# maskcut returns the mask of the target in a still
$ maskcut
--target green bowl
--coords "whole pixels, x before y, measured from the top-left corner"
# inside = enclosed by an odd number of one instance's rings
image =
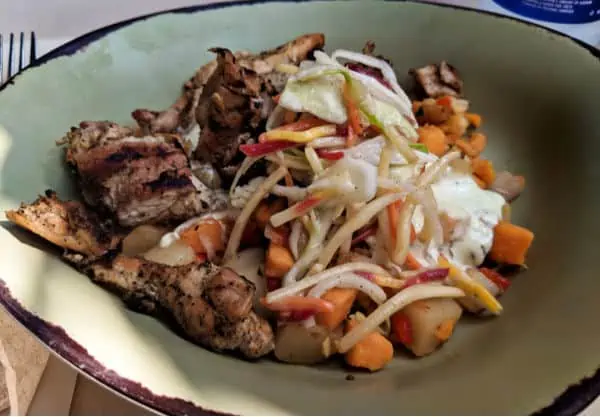
[[[0,211],[14,208],[22,201],[30,201],[48,187],[67,197],[75,194],[55,141],[80,120],[100,118],[129,123],[132,108],[165,108],[176,97],[183,81],[200,65],[212,58],[206,49],[215,46],[258,51],[281,43],[305,32],[325,32],[328,50],[340,47],[359,50],[367,39],[376,41],[379,52],[392,59],[400,76],[410,68],[445,59],[461,70],[472,107],[485,118],[484,130],[490,139],[486,154],[499,166],[526,176],[527,188],[513,209],[517,221],[536,232],[527,273],[522,274],[502,300],[506,312],[497,319],[464,319],[451,341],[434,355],[416,360],[399,353],[391,365],[376,374],[354,373],[354,380],[347,380],[348,370],[335,364],[318,367],[289,366],[269,360],[249,362],[205,350],[182,339],[160,321],[127,310],[119,300],[64,264],[53,250],[29,234],[9,226],[3,217],[0,230],[0,303],[56,353],[88,375],[156,411],[168,413],[297,414],[479,414],[578,413],[600,390],[598,374],[564,393],[569,386],[595,374],[600,362],[600,243],[600,163],[600,110],[600,63],[598,52],[560,34],[509,19],[467,10],[407,2],[349,1],[222,3],[189,8],[125,22],[88,34],[52,52],[1,89],[0,103]]]

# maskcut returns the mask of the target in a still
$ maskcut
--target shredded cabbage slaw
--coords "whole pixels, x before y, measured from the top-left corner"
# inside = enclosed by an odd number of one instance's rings
[[[391,66],[383,60],[369,55],[338,49],[330,56],[320,51],[314,53],[315,60],[302,63],[299,67],[285,65],[278,69],[290,76],[258,142],[241,148],[246,157],[233,180],[229,194],[233,211],[222,215],[236,218],[223,256],[225,260],[234,259],[239,249],[243,233],[252,221],[253,214],[262,201],[277,198],[286,200],[285,208],[269,216],[269,232],[288,230],[280,241],[287,245],[292,263],[284,274],[277,277],[279,287],[266,293],[264,300],[265,306],[279,312],[286,311],[286,300],[295,300],[289,311],[300,308],[304,296],[307,308],[333,289],[346,289],[366,296],[376,308],[364,315],[360,321],[336,343],[337,352],[346,353],[408,305],[417,301],[440,298],[453,299],[474,299],[492,314],[500,314],[503,307],[483,283],[487,279],[481,274],[475,280],[468,270],[476,270],[478,264],[453,260],[453,241],[448,239],[441,216],[448,214],[439,199],[440,180],[452,175],[465,175],[454,168],[454,162],[467,158],[454,147],[439,157],[432,153],[419,141],[418,125],[410,99],[400,86]],[[506,204],[501,204],[496,214],[496,199],[485,210],[475,209],[468,212],[472,216],[482,216],[477,225],[491,229],[502,219]],[[250,179],[245,185],[238,185],[250,167],[262,159],[268,162],[270,176]],[[367,74],[347,68],[342,61],[360,64],[381,72],[385,84]],[[305,326],[315,326],[318,310],[303,312]],[[282,123],[286,112],[295,113],[298,121],[288,125]],[[167,239],[174,239],[196,219],[179,227]],[[362,257],[359,261],[343,261],[359,252]],[[469,102],[458,99],[457,103],[465,112]],[[299,173],[310,181],[293,182]],[[336,307],[327,300],[327,311]]]

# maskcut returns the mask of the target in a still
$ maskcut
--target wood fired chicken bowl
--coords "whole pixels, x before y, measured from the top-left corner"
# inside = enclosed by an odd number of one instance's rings
[[[599,199],[596,192],[600,171],[595,161],[600,147],[600,129],[595,117],[600,94],[598,52],[556,33],[508,19],[466,10],[405,2],[279,2],[210,4],[125,22],[94,32],[53,51],[0,90],[0,208],[4,216],[0,230],[0,300],[5,308],[60,356],[100,382],[158,412],[182,414],[474,414],[577,413],[597,395],[600,340],[594,321],[600,315],[597,249]],[[341,356],[317,365],[288,364],[274,359],[270,339],[261,338],[269,324],[255,311],[242,333],[231,332],[231,318],[252,310],[246,299],[222,301],[253,286],[233,272],[211,264],[211,255],[222,249],[200,240],[194,243],[204,248],[202,262],[174,270],[161,264],[161,254],[126,260],[110,251],[128,249],[122,238],[145,220],[205,211],[228,197],[226,192],[190,202],[189,151],[169,124],[203,123],[204,147],[196,153],[213,164],[220,177],[230,182],[239,168],[234,157],[218,150],[228,131],[206,136],[220,126],[231,128],[247,104],[262,109],[263,100],[215,101],[207,112],[190,112],[190,106],[202,105],[202,90],[210,84],[196,69],[219,55],[221,64],[247,61],[256,66],[236,84],[236,72],[224,71],[221,80],[234,77],[227,94],[248,96],[257,73],[260,91],[282,105],[290,102],[277,89],[277,76],[265,88],[259,66],[283,51],[294,51],[280,72],[293,73],[298,56],[323,47],[327,54],[339,49],[360,51],[368,40],[376,44],[375,52],[390,60],[400,84],[411,95],[409,70],[444,61],[454,65],[433,67],[443,93],[432,100],[414,100],[408,123],[437,124],[419,108],[444,105],[477,127],[488,143],[482,156],[474,150],[474,135],[466,142],[441,121],[436,128],[446,138],[441,156],[455,151],[526,177],[526,189],[512,206],[511,220],[536,234],[527,258],[527,270],[511,280],[511,289],[500,299],[504,312],[497,318],[464,314],[448,342],[428,356],[414,348],[398,349],[385,368],[372,373],[344,364]],[[212,334],[205,335],[206,323],[191,322],[207,302],[216,310]],[[99,189],[92,179],[109,170],[110,191],[128,198],[112,206],[114,195]],[[318,170],[345,156],[338,150],[315,152]],[[348,145],[351,129],[374,121],[352,118],[351,98],[344,101],[349,127],[343,133]],[[419,140],[405,155],[436,149],[421,133]],[[276,228],[266,226],[246,235],[279,239]],[[245,137],[240,148],[252,153],[265,144]],[[299,39],[292,49],[270,50],[304,34],[322,34]],[[169,174],[136,189],[141,175]],[[216,47],[253,53],[272,50],[258,59],[244,53],[231,55]],[[211,277],[195,299],[195,280]],[[461,80],[445,79],[442,72],[457,69]],[[114,167],[126,160],[132,165],[115,177]],[[55,190],[17,212],[21,202],[30,203],[47,189]],[[469,113],[454,108],[465,102],[455,94],[468,98]],[[24,226],[54,243],[50,244],[10,222]],[[268,275],[281,266],[278,262],[260,270]],[[119,225],[113,229],[104,213],[108,210]],[[483,185],[487,176],[474,172]],[[261,251],[251,253],[250,258],[265,256]],[[256,361],[243,358],[267,354]],[[328,130],[321,122],[310,127]],[[215,348],[238,353],[214,353]],[[150,167],[140,161],[159,161]],[[278,175],[282,167],[264,175]],[[380,70],[385,82],[391,75]]]

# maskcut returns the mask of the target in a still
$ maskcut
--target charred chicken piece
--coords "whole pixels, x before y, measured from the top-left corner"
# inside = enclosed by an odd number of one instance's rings
[[[121,226],[133,226],[148,222],[175,221],[183,220],[208,210],[219,210],[225,206],[226,198],[215,191],[204,189],[199,193],[192,182],[188,158],[177,136],[170,134],[155,134],[151,136],[136,136],[133,129],[105,121],[99,122],[82,122],[79,127],[73,128],[60,143],[66,145],[66,159],[68,164],[73,167],[77,175],[83,197],[88,204],[101,210],[115,215]]]
[[[265,101],[260,97],[261,83],[256,73],[239,65],[234,56],[229,50],[219,48],[210,50],[218,54],[218,64],[217,68],[204,88],[196,112],[196,119],[201,129],[198,145],[195,151],[195,157],[201,160],[210,161],[216,168],[229,166],[238,154],[238,149],[240,145],[249,141],[252,133],[257,129],[262,119],[262,107]]]
[[[168,109],[161,111],[155,111],[147,109],[138,109],[132,112],[132,116],[145,134],[151,134],[157,132],[163,132],[185,134],[190,133],[197,124],[195,116],[195,111],[204,87],[212,74],[217,67],[217,61],[213,60],[199,68],[196,72],[183,86],[182,93],[172,105]],[[250,55],[245,52],[236,52],[234,55],[239,58]]]
[[[122,237],[116,233],[110,222],[101,222],[98,216],[81,203],[76,201],[62,201],[58,199],[54,191],[49,190],[31,204],[22,204],[19,209],[7,211],[6,216],[10,221],[62,248],[80,253],[90,259],[96,259],[117,247]]]
[[[41,197],[30,205],[23,205],[17,210],[6,212],[7,218],[18,225],[65,249],[64,257],[76,267],[91,277],[93,281],[115,291],[131,307],[139,311],[150,314],[168,312],[192,341],[215,350],[238,350],[248,358],[257,358],[270,352],[274,346],[273,332],[268,322],[256,315],[252,308],[255,286],[229,268],[222,268],[210,263],[199,264],[194,263],[183,266],[169,266],[134,257],[118,256],[112,260],[111,251],[116,250],[124,235],[113,233],[110,223],[102,224],[96,215],[79,202],[59,200],[53,192],[48,191],[46,196]]]
[[[172,267],[130,257],[119,256],[112,263],[100,262],[93,264],[87,272],[96,283],[110,288],[120,294],[123,300],[132,307],[147,313],[168,312],[191,340],[201,345],[217,351],[238,350],[247,358],[256,358],[266,355],[274,349],[273,331],[267,321],[257,316],[251,307],[255,288],[253,284],[228,268],[221,268],[209,263]]]
[[[192,78],[185,83],[182,94],[170,108],[161,112],[144,109],[135,110],[132,115],[146,135],[156,132],[175,132],[186,135],[195,133],[194,128],[199,127],[202,132],[195,154],[196,158],[212,164],[223,178],[226,186],[235,173],[244,157],[238,151],[239,145],[252,142],[258,128],[263,125],[274,106],[272,97],[282,92],[289,75],[276,71],[278,64],[298,64],[309,56],[312,51],[324,47],[324,34],[306,34],[273,49],[256,54],[251,54],[245,51],[233,52],[223,48],[210,49],[217,54],[217,59],[201,67]]]
[[[280,64],[297,64],[306,58],[311,51],[324,45],[324,37],[320,33],[303,36],[283,45],[255,56],[243,56],[239,59],[229,50],[220,48],[212,49],[217,55],[217,65],[202,92],[196,111],[196,119],[201,130],[200,136],[195,153],[196,158],[209,162],[215,166],[226,183],[234,176],[244,157],[239,151],[239,145],[253,142],[259,127],[264,124],[273,106],[272,96],[282,91],[287,80],[287,75],[277,72],[276,67]]]
[[[182,93],[172,106],[162,112],[145,109],[138,109],[131,114],[145,133],[160,132],[177,132],[182,134],[189,133],[196,124],[196,110],[204,87],[218,67],[218,60],[216,59],[199,68],[193,76],[184,84]],[[255,73],[259,76],[264,93],[271,96],[278,94],[283,88],[288,76],[274,70],[278,64],[297,64],[304,60],[313,50],[324,47],[324,34],[306,34],[273,49],[256,54],[252,54],[246,51],[240,51],[232,53],[240,66]]]
[[[411,70],[411,73],[426,95],[433,98],[448,95],[457,97],[462,95],[463,82],[460,78],[457,70],[445,61],[438,64],[431,64],[421,68]]]

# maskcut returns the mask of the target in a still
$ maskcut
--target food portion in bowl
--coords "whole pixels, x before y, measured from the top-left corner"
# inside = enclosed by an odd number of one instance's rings
[[[377,371],[391,360],[397,347],[419,357],[432,353],[450,338],[463,312],[499,315],[503,309],[498,300],[511,283],[501,272],[504,265],[523,266],[534,233],[510,222],[510,204],[524,188],[524,179],[507,172],[496,173],[491,162],[481,156],[488,138],[478,130],[483,120],[462,96],[463,84],[456,69],[444,62],[412,70],[420,99],[411,100],[399,84],[389,61],[375,53],[370,41],[360,53],[340,49],[326,55],[323,34],[307,34],[277,48],[257,54],[214,48],[217,59],[201,67],[185,85],[181,96],[165,111],[137,109],[132,114],[138,126],[121,126],[108,121],[81,122],[60,141],[83,201],[63,201],[51,190],[32,203],[7,212],[8,219],[64,249],[64,259],[99,284],[117,293],[131,308],[145,313],[170,316],[189,340],[217,351],[237,351],[249,359],[272,354],[281,361],[311,365],[341,353],[350,366]]]

